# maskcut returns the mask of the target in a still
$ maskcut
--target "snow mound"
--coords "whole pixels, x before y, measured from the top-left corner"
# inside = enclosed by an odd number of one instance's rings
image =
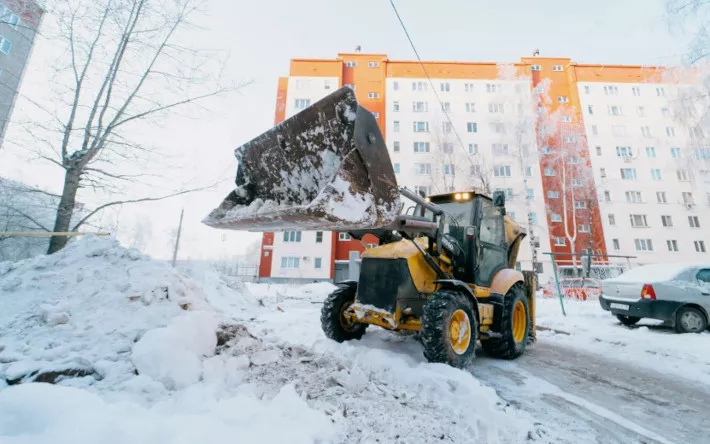
[[[253,305],[253,298],[245,292],[237,293],[215,274],[192,272],[194,279],[164,263],[154,261],[134,250],[121,248],[113,239],[86,238],[69,243],[65,249],[51,256],[41,256],[18,262],[0,264],[0,304],[3,308],[0,312],[0,379],[27,380],[27,376],[78,368],[94,376],[75,379],[71,384],[90,385],[118,389],[138,372],[162,382],[170,389],[186,386],[199,378],[202,359],[214,353],[219,313],[214,307],[221,305],[231,308],[230,314]]]

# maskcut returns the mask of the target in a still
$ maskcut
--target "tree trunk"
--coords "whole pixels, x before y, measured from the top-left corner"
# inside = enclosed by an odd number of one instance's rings
[[[66,170],[63,189],[56,216],[53,232],[66,232],[70,231],[70,226],[75,204],[76,195],[78,191],[80,178],[80,172],[72,168]],[[50,242],[47,254],[52,254],[64,248],[68,240],[67,236],[52,236]]]

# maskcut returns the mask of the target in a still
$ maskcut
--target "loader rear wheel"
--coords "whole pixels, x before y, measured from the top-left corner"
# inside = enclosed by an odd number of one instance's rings
[[[483,349],[491,357],[506,359],[515,359],[524,353],[527,343],[531,325],[528,301],[523,286],[519,284],[515,284],[504,298],[502,309],[496,306],[496,311],[500,311],[500,315],[496,314],[492,331],[500,334],[500,337],[492,337],[481,341]]]
[[[343,342],[347,340],[360,339],[364,334],[369,324],[364,324],[350,321],[343,316],[347,309],[355,300],[356,286],[352,285],[340,284],[338,288],[328,296],[324,302],[321,313],[321,325],[324,332],[327,337],[338,342]]]
[[[442,290],[433,294],[424,305],[422,314],[421,341],[424,348],[424,356],[430,362],[445,363],[458,368],[464,368],[471,364],[475,356],[476,343],[478,336],[478,318],[471,302],[466,295],[451,290]]]

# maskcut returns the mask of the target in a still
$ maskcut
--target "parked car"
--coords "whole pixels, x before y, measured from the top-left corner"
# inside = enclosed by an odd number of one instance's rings
[[[561,291],[564,297],[577,300],[593,300],[598,299],[601,294],[601,282],[595,279],[589,278],[564,278],[560,280]],[[556,283],[553,280],[552,282],[543,287],[543,297],[554,297],[557,293]]]
[[[616,316],[623,325],[635,325],[640,319],[647,318],[662,320],[671,325],[680,333],[690,332],[699,333],[708,329],[710,309],[710,264],[705,263],[689,264],[677,264],[670,263],[639,266],[616,277],[602,281],[602,294],[599,299],[602,308]]]

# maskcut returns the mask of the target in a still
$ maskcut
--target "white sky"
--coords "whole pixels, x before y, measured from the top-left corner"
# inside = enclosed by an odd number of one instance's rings
[[[147,253],[160,257],[170,256],[170,233],[176,228],[181,207],[186,208],[181,258],[221,257],[240,253],[260,238],[259,234],[221,231],[204,226],[199,222],[229,191],[236,168],[233,149],[272,126],[278,76],[288,75],[289,58],[333,58],[340,52],[352,52],[357,44],[362,46],[362,52],[384,53],[393,59],[416,59],[387,0],[362,0],[355,2],[331,0],[206,0],[208,16],[200,23],[207,28],[195,35],[195,45],[229,51],[231,55],[225,76],[233,80],[250,80],[254,82],[228,100],[214,101],[211,113],[196,119],[174,118],[144,136],[167,146],[184,157],[189,176],[204,177],[203,184],[219,176],[230,178],[217,190],[139,206],[124,206],[120,213],[119,236],[130,243],[130,231],[137,218],[147,219],[153,227]],[[595,63],[652,64],[676,63],[686,46],[684,37],[671,35],[664,19],[664,0],[597,0],[593,2],[561,0],[440,0],[436,2],[420,0],[400,0],[395,2],[421,56],[426,60],[488,61],[510,62],[531,54],[538,47],[542,56],[569,57],[578,62]],[[61,172],[55,168],[49,172],[10,147],[0,151],[0,174],[58,191],[61,186]],[[20,94],[36,98],[45,92],[44,67],[49,62],[52,41],[39,37]],[[90,204],[93,196],[84,193],[79,199]],[[7,138],[13,138],[14,128],[10,125]],[[18,114],[24,109],[21,98],[18,102]]]

